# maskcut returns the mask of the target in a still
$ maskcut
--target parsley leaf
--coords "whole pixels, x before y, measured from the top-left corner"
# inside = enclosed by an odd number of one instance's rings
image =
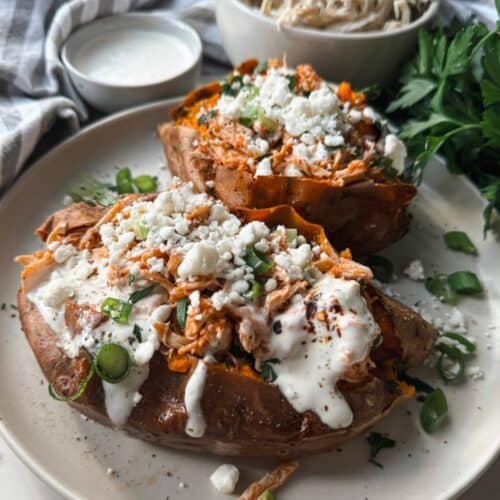
[[[465,26],[455,22],[449,27],[438,27],[430,31],[420,30],[417,53],[403,67],[394,88],[386,90],[377,103],[385,108],[393,121],[401,127],[401,135],[406,141],[408,151],[413,163],[407,175],[416,182],[420,182],[424,169],[434,154],[441,153],[445,158],[450,172],[467,175],[478,186],[488,203],[484,211],[484,225],[485,233],[491,228],[493,212],[500,209],[500,173],[498,169],[500,148],[500,21],[490,32],[483,23],[469,23]],[[500,0],[496,0],[496,5],[500,10]]]
[[[383,465],[375,459],[378,454],[382,449],[387,448],[394,448],[396,444],[396,441],[392,439],[377,432],[371,432],[366,438],[370,447],[370,456],[369,461],[374,465],[380,468],[383,468]]]

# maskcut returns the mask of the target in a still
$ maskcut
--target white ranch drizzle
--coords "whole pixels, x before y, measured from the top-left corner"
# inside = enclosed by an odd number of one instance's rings
[[[321,279],[306,297],[297,296],[288,309],[273,319],[281,323],[281,333],[273,333],[268,344],[268,351],[265,359],[279,359],[280,363],[273,363],[272,367],[277,376],[275,382],[293,407],[300,413],[310,410],[314,411],[323,423],[334,429],[344,428],[352,424],[353,412],[336,386],[337,382],[351,366],[365,359],[375,338],[380,330],[360,293],[360,286],[356,281],[337,279],[327,275]],[[316,316],[308,322],[306,311],[306,300],[314,298],[317,305]],[[322,310],[327,317],[328,321],[317,319]]]
[[[138,391],[149,375],[149,365],[141,365],[133,368],[129,376],[120,382],[115,384],[111,384],[103,381],[103,386],[105,397],[105,406],[108,415],[113,424],[119,427],[125,425],[133,409],[141,400],[142,396]]]
[[[206,428],[206,423],[201,406],[201,400],[203,395],[207,373],[207,363],[203,360],[198,360],[197,364],[187,383],[185,390],[184,401],[188,417],[185,429],[186,434],[195,438],[199,438],[204,435]]]

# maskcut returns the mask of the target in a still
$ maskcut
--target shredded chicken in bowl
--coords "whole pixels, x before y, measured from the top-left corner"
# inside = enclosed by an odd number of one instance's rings
[[[274,18],[278,27],[299,25],[321,29],[328,29],[341,32],[356,32],[395,29],[408,24],[422,15],[432,0],[244,0],[244,2],[252,6],[257,6],[264,15]]]

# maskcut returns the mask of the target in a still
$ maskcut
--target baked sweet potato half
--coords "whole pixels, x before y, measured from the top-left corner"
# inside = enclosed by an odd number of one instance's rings
[[[80,412],[103,424],[121,427],[139,438],[163,445],[225,455],[291,457],[330,450],[370,427],[398,404],[413,396],[415,389],[400,379],[396,364],[417,365],[427,356],[437,332],[413,311],[383,293],[370,282],[371,270],[352,261],[348,251],[337,255],[320,226],[306,222],[293,208],[286,206],[230,213],[223,204],[205,194],[195,194],[188,185],[179,184],[160,194],[128,195],[109,208],[76,204],[55,213],[37,230],[46,247],[34,253],[16,258],[23,267],[19,301],[21,325],[50,386],[51,396],[68,402]]]
[[[172,113],[172,120],[157,127],[171,171],[183,180],[192,181],[197,191],[213,193],[230,208],[265,208],[282,204],[293,206],[307,220],[322,225],[335,248],[350,248],[355,256],[366,255],[383,249],[403,236],[410,225],[406,209],[416,192],[416,187],[401,180],[406,153],[404,145],[378,118],[372,109],[366,105],[365,95],[353,91],[348,83],[341,83],[336,89],[320,79],[310,66],[302,65],[290,70],[277,60],[257,65],[257,61],[248,61],[226,77],[226,81],[210,83],[190,93]]]

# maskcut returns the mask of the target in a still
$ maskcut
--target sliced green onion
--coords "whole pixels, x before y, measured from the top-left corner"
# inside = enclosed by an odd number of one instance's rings
[[[256,75],[257,75],[267,70],[268,68],[268,62],[266,61],[260,61],[255,68],[253,73]]]
[[[256,275],[260,275],[266,273],[272,268],[273,264],[271,259],[261,252],[257,250],[254,246],[247,248],[244,259],[247,265],[251,267]]]
[[[133,275],[132,273],[128,275],[128,284],[129,286],[133,284],[136,278],[134,274]]]
[[[455,292],[451,287],[448,281],[448,277],[444,274],[440,274],[428,279],[425,282],[425,286],[428,291],[432,294],[438,298],[443,302],[450,304],[454,304],[457,300],[457,296]]]
[[[287,228],[285,231],[285,233],[286,243],[289,244],[293,242],[297,237],[298,236],[298,232],[297,229],[293,228]]]
[[[130,168],[126,167],[119,170],[116,175],[116,182],[117,192],[120,194],[133,193],[134,191],[133,182],[131,173]]]
[[[442,343],[437,343],[435,346],[436,349],[447,356],[452,359],[456,359],[463,358],[463,354],[461,350],[457,347],[449,345]]]
[[[472,355],[476,350],[476,346],[470,341],[461,335],[457,333],[453,332],[447,332],[442,335],[451,339],[454,340],[464,346],[464,347],[467,351],[467,355]]]
[[[258,121],[261,126],[265,129],[272,132],[276,129],[277,124],[272,120],[266,116],[264,110],[258,105],[254,104],[253,105],[251,101],[244,109],[239,118],[239,122],[243,125],[248,128],[253,128],[254,123]]]
[[[142,329],[139,325],[135,324],[134,323],[133,332],[134,336],[138,342],[142,342]]]
[[[101,346],[94,359],[93,363],[96,374],[103,380],[109,383],[114,384],[119,382],[126,378],[130,372],[132,363],[128,351],[120,345],[115,343],[109,343]]]
[[[396,444],[396,441],[392,439],[377,432],[371,432],[366,438],[368,443],[370,447],[370,457],[369,461],[373,464],[380,468],[384,468],[382,464],[375,460],[376,457],[381,450],[387,448],[394,448]]]
[[[420,412],[420,421],[423,428],[427,433],[432,433],[440,427],[447,416],[448,408],[446,397],[443,391],[438,388],[427,396]]]
[[[266,381],[271,383],[275,381],[277,377],[277,374],[271,364],[280,364],[280,359],[272,358],[267,360],[263,361],[260,372],[263,379]]]
[[[465,361],[462,355],[455,357],[451,357],[447,354],[443,352],[439,357],[437,367],[438,373],[443,380],[448,383],[451,382],[455,382],[462,379],[464,375],[465,371]]]
[[[248,291],[244,293],[244,298],[250,301],[254,300],[261,296],[262,295],[264,290],[262,285],[258,282],[254,281],[251,285],[249,290]]]
[[[50,396],[58,401],[73,401],[77,399],[82,396],[94,374],[93,365],[88,374],[77,389],[73,394],[67,397],[63,397],[58,394],[55,390],[52,383],[49,384],[48,389]]]
[[[460,271],[452,273],[448,277],[448,281],[450,286],[456,293],[468,295],[478,294],[482,292],[482,286],[478,278],[473,272],[469,271]]]
[[[239,118],[239,123],[243,125],[248,128],[252,128],[254,123],[258,120],[260,113],[260,107],[255,105],[247,105],[244,109]]]
[[[150,227],[145,224],[142,220],[138,221],[134,221],[132,224],[132,229],[135,234],[138,241],[145,241],[150,230]]]
[[[148,193],[155,192],[157,188],[157,178],[152,176],[146,175],[141,175],[134,178],[133,182],[137,188],[140,193]]]
[[[388,283],[392,280],[393,272],[393,266],[392,262],[388,259],[382,256],[372,255],[367,258],[367,264],[373,272],[375,278],[380,281],[384,283]]]
[[[154,289],[157,285],[158,284],[154,283],[153,284],[145,288],[132,292],[129,297],[129,301],[132,305],[139,301],[148,296],[152,293]]]
[[[116,298],[108,297],[103,302],[101,306],[101,312],[109,317],[118,323],[123,324],[128,324],[128,319],[133,306],[129,303]]]
[[[179,325],[179,327],[183,330],[185,327],[187,316],[188,304],[188,300],[187,298],[183,298],[177,302],[176,309],[176,313],[177,321]]]
[[[461,231],[451,231],[444,234],[444,239],[447,247],[453,250],[462,252],[468,254],[477,255],[477,250],[475,246],[470,239],[466,233]]]
[[[258,498],[258,500],[276,500],[276,498],[274,494],[269,490],[267,488]]]

